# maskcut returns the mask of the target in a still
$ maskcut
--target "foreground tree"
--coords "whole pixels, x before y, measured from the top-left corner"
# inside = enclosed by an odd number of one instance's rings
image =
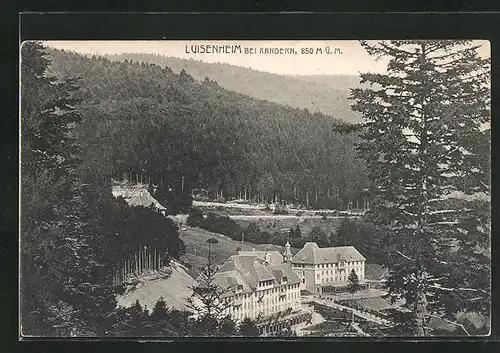
[[[207,266],[203,269],[201,274],[197,279],[197,284],[192,287],[193,292],[191,297],[187,298],[189,308],[196,313],[194,320],[195,336],[235,336],[238,330],[236,324],[225,311],[232,306],[232,302],[228,300],[228,295],[229,289],[220,288],[215,277],[217,270],[214,259],[211,255],[211,245],[217,243],[216,238],[211,238],[207,241],[209,248]]]
[[[348,277],[348,292],[352,294],[352,298],[354,298],[354,294],[360,290],[359,278],[358,277],[354,269],[350,272],[350,273]],[[354,323],[354,311],[352,311],[352,323]]]
[[[260,334],[259,330],[255,323],[251,318],[245,317],[242,321],[239,326],[239,332],[241,336],[248,337],[258,337]]]
[[[23,335],[45,336],[105,334],[106,323],[116,303],[111,289],[106,282],[108,271],[97,252],[92,251],[93,245],[99,242],[99,235],[89,232],[95,215],[85,202],[86,187],[77,172],[80,165],[80,147],[75,138],[75,128],[80,122],[80,116],[74,107],[77,101],[73,96],[77,88],[73,80],[60,81],[47,77],[46,72],[49,62],[45,56],[45,48],[38,42],[25,42],[21,49],[21,98],[22,112],[21,179],[21,322]]]
[[[412,314],[410,334],[421,336],[430,334],[425,325],[430,314],[452,318],[460,310],[477,311],[489,316],[490,304],[490,178],[489,167],[490,131],[487,125],[490,118],[490,72],[489,61],[478,56],[478,46],[470,41],[384,41],[377,43],[361,42],[370,55],[389,59],[386,74],[362,73],[361,80],[369,87],[353,89],[352,97],[355,101],[353,109],[362,113],[364,119],[362,139],[358,147],[367,164],[373,202],[369,216],[373,222],[387,233],[387,251],[386,264],[390,270],[389,290],[392,296],[404,298]]]

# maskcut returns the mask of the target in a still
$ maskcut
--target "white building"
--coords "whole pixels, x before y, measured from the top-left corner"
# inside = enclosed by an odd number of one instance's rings
[[[214,282],[221,290],[223,300],[229,305],[224,312],[237,321],[241,321],[246,317],[255,320],[262,333],[267,333],[279,330],[287,326],[297,324],[308,319],[307,313],[301,312],[300,280],[289,264],[283,262],[283,258],[278,251],[243,251],[236,255],[231,256],[220,267],[214,276]]]
[[[347,286],[349,273],[354,270],[363,287],[365,280],[365,257],[352,246],[320,248],[315,242],[307,242],[302,249],[295,254],[291,261],[292,267],[299,277],[301,282],[300,290],[306,290],[312,293],[321,293],[325,291],[333,291],[337,288],[341,290]]]

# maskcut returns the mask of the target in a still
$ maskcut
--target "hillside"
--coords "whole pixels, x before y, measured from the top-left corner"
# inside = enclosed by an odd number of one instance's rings
[[[156,64],[162,67],[170,67],[176,74],[184,70],[196,80],[201,81],[207,77],[218,82],[223,88],[259,99],[265,100],[302,109],[307,109],[312,112],[322,112],[349,123],[359,122],[361,118],[359,114],[351,110],[349,101],[350,89],[359,86],[359,77],[352,75],[339,75],[285,76],[222,63],[207,63],[202,61],[190,59],[183,59],[152,54],[125,53],[114,55],[106,55],[110,60],[117,61],[129,60]]]
[[[117,298],[118,305],[125,307],[130,307],[138,300],[143,307],[145,304],[150,311],[161,296],[164,298],[168,308],[174,308],[180,310],[186,309],[187,299],[192,293],[192,288],[196,283],[194,279],[186,272],[183,266],[173,261],[170,274],[167,278],[150,279],[144,276],[131,288]]]
[[[342,209],[355,200],[362,204],[366,178],[363,161],[357,158],[355,144],[358,139],[356,134],[340,134],[333,128],[344,123],[327,114],[292,108],[231,91],[220,86],[218,81],[206,79],[201,82],[184,71],[177,74],[169,67],[129,61],[119,62],[96,56],[90,57],[74,53],[50,49],[49,53],[50,65],[48,74],[59,79],[80,78],[74,82],[79,87],[74,96],[81,100],[78,106],[83,122],[78,132],[83,154],[83,169],[88,174],[88,180],[121,178],[124,173],[160,184],[164,181],[173,190],[203,188],[213,197],[220,195],[227,199],[244,197],[258,202],[283,201],[295,204],[299,203],[315,208],[329,208]],[[286,96],[287,83],[280,80],[268,86]],[[232,81],[242,81],[243,73],[232,72]],[[306,90],[307,95],[314,96],[313,90]],[[285,85],[282,91],[275,85]],[[266,83],[271,79],[261,77]]]
[[[201,228],[185,227],[179,231],[180,237],[184,242],[186,246],[186,254],[180,259],[192,266],[188,269],[188,273],[195,279],[200,272],[200,269],[206,266],[208,257],[208,245],[207,240],[211,238],[217,239],[218,243],[211,246],[211,253],[214,258],[215,263],[219,265],[226,261],[229,256],[236,254],[236,249],[239,248],[246,251],[254,249],[259,250],[278,250],[281,254],[284,250],[284,246],[280,246],[263,244],[242,243],[220,234],[210,232]],[[292,249],[293,254],[298,250]]]

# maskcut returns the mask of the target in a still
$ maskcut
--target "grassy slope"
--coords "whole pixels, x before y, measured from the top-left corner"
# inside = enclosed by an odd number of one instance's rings
[[[150,311],[158,300],[162,295],[169,308],[175,308],[180,310],[184,309],[187,303],[186,299],[192,294],[191,287],[195,285],[195,281],[182,267],[173,262],[171,275],[167,278],[151,280],[144,278],[135,288],[120,296],[117,299],[119,306],[128,307],[134,304],[138,300],[144,306],[145,304]]]
[[[181,260],[188,265],[190,275],[196,278],[201,268],[207,264],[208,252],[208,246],[207,239],[214,238],[218,240],[218,243],[211,246],[212,255],[218,265],[222,264],[228,257],[236,253],[236,248],[239,247],[243,250],[252,250],[252,248],[259,250],[265,250],[267,249],[280,251],[281,254],[284,250],[283,246],[255,244],[246,242],[243,244],[217,233],[213,233],[203,229],[190,227],[186,227],[185,230],[180,229],[180,236],[186,246],[186,253]],[[298,250],[292,250],[293,253]]]

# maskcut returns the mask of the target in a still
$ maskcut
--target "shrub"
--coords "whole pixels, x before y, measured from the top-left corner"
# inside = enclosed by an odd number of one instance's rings
[[[220,217],[210,211],[205,219],[201,222],[200,227],[209,231],[216,233],[222,234],[228,236],[232,239],[239,239],[242,231],[241,227],[233,220],[226,216]]]
[[[191,208],[189,211],[187,219],[187,224],[190,226],[195,227],[199,227],[204,220],[203,213],[197,208]]]
[[[280,214],[284,215],[288,214],[288,212],[287,210],[284,206],[277,204],[275,206],[274,214]]]

